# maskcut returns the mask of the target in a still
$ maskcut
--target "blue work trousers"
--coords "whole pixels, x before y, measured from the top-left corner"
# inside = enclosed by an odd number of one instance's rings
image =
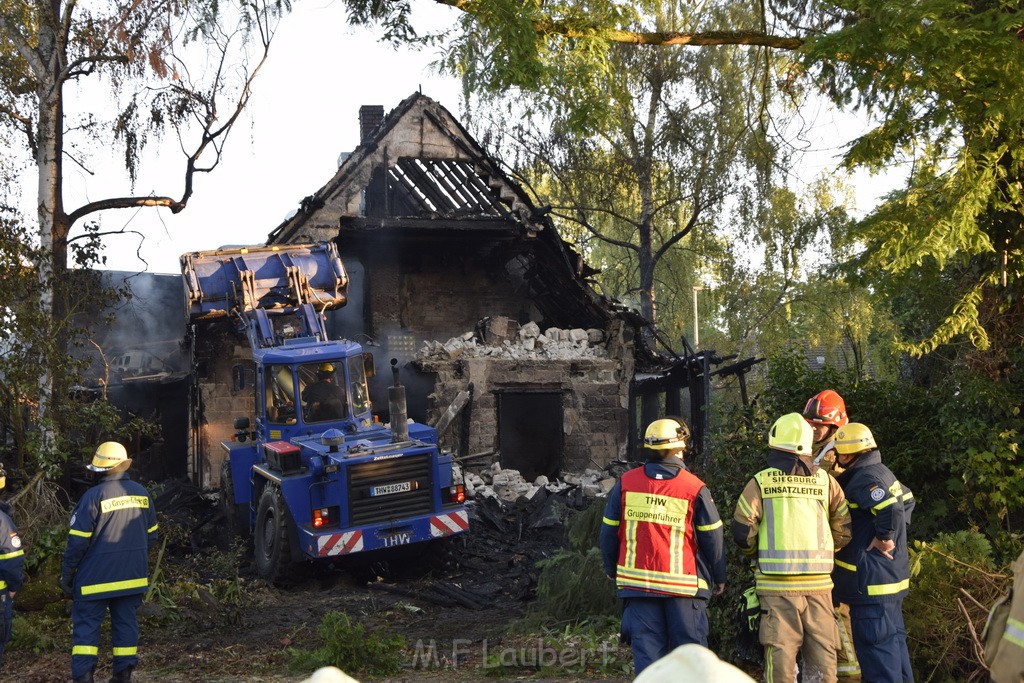
[[[113,598],[92,600],[75,599],[72,608],[73,627],[72,638],[73,645],[71,663],[72,678],[79,678],[95,668],[97,661],[102,623],[109,608],[111,619],[111,636],[113,653],[112,669],[115,674],[129,667],[134,667],[137,663],[138,625],[136,611],[142,602],[143,593]]]
[[[708,647],[709,624],[707,616],[707,600],[683,597],[653,597],[649,598],[624,598],[625,607],[621,628],[623,640],[631,645],[636,675],[652,663],[666,655],[680,645],[694,643]]]
[[[913,683],[913,678],[902,611],[902,599],[894,602],[884,602],[850,605],[851,627],[855,651],[860,664],[863,680],[872,683]]]
[[[6,591],[0,591],[0,599],[2,599],[2,614],[0,614],[0,668],[2,668],[4,659],[4,653],[7,645],[10,641],[12,636],[13,612],[13,597]]]

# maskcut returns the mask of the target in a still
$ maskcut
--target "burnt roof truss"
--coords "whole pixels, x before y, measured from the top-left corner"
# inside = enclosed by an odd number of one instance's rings
[[[409,204],[416,207],[420,215],[427,214],[446,216],[488,216],[512,219],[513,215],[478,173],[471,162],[451,159],[429,159],[402,157],[388,171],[389,184],[393,192],[400,193]]]

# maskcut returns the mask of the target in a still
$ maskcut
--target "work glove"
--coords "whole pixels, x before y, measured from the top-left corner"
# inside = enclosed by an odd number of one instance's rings
[[[74,594],[73,577],[68,575],[62,575],[59,582],[59,585],[66,597],[73,598]]]

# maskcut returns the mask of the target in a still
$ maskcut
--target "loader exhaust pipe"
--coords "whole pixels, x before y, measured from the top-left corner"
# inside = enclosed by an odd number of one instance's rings
[[[390,420],[390,426],[392,434],[392,441],[396,443],[409,440],[408,421],[408,416],[405,387],[400,383],[399,376],[398,362],[397,358],[392,358],[391,362],[394,385],[388,388]]]

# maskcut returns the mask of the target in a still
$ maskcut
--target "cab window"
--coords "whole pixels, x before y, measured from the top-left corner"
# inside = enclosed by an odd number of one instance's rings
[[[311,423],[339,420],[347,417],[347,405],[344,388],[344,366],[339,363],[327,362],[301,364],[299,371],[304,422]]]
[[[369,411],[372,407],[366,382],[365,367],[363,359],[361,355],[357,356],[353,356],[348,359],[349,378],[350,386],[349,388],[352,399],[354,413],[358,415]]]
[[[294,378],[290,367],[285,365],[268,365],[265,370],[265,401],[267,408],[267,420],[272,424],[295,424],[297,420],[295,404],[295,391]]]

